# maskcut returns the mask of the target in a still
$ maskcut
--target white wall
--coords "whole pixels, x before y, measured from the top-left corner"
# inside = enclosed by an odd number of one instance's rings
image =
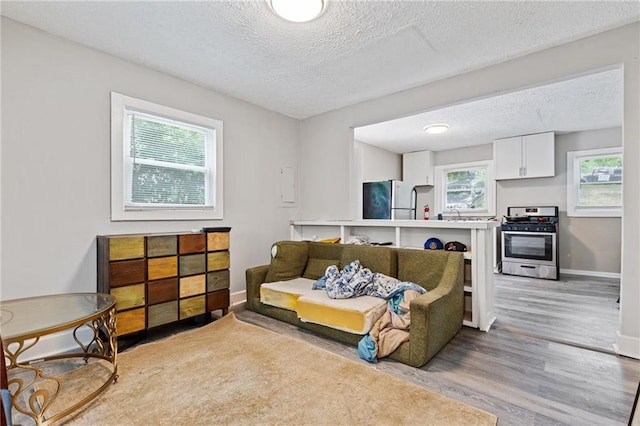
[[[492,160],[493,158],[493,145],[489,140],[488,143],[471,147],[435,152],[435,165],[440,166],[461,163]]]
[[[354,141],[353,150],[353,162],[352,167],[354,182],[354,196],[357,201],[358,219],[362,219],[362,182],[369,181],[377,181],[395,179],[402,180],[402,159],[401,155],[370,145],[362,143],[358,141]]]
[[[613,275],[620,273],[621,245],[621,218],[591,218],[567,216],[567,152],[581,150],[620,146],[622,145],[622,128],[613,128],[594,131],[587,131],[555,135],[555,177],[497,181],[497,213],[506,214],[508,206],[539,205],[558,206],[560,213],[559,230],[560,266],[562,270],[584,271]]]
[[[362,181],[375,181],[395,179],[402,180],[402,156],[398,154],[369,145],[356,142],[356,147],[360,146],[362,159],[361,163],[362,171]]]
[[[0,286],[2,300],[55,293],[96,291],[96,234],[107,234],[188,231],[205,226],[231,226],[231,293],[243,292],[245,288],[244,272],[247,267],[268,263],[270,246],[274,241],[289,238],[289,220],[298,216],[297,207],[287,208],[279,203],[279,173],[282,166],[298,166],[299,122],[255,106],[55,37],[2,17],[2,161],[1,165],[2,225],[2,267]],[[117,92],[224,121],[225,202],[224,220],[200,222],[110,222],[110,94],[111,90]]]
[[[623,136],[625,157],[624,180],[624,217],[622,223],[622,249],[621,322],[618,353],[640,358],[640,283],[636,278],[640,275],[639,248],[637,243],[640,239],[638,211],[640,211],[640,193],[637,189],[640,178],[640,132],[639,128],[640,104],[640,70],[638,64],[638,53],[640,49],[640,24],[636,23],[614,30],[499,64],[338,110],[305,120],[301,125],[302,217],[306,219],[357,217],[355,191],[351,167],[353,154],[353,128],[466,101],[508,92],[569,78],[595,70],[609,68],[620,64],[624,65],[624,127]],[[325,172],[322,159],[334,159],[334,167],[329,178]],[[335,203],[323,203],[329,198]]]

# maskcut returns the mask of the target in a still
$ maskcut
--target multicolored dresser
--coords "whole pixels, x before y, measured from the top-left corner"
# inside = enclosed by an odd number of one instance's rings
[[[229,237],[231,228],[207,228],[209,232],[203,233],[116,235],[97,236],[98,263],[97,268],[97,292],[113,295],[116,299],[117,319],[117,335],[122,336],[219,310],[225,315],[229,309],[230,265]]]

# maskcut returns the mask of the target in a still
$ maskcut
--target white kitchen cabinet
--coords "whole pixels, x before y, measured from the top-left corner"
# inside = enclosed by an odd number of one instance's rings
[[[555,175],[555,154],[554,132],[548,132],[546,133],[534,134],[495,140],[493,144],[494,152],[495,176],[495,180],[510,179],[517,179],[543,177],[551,177]]]
[[[402,180],[417,186],[427,185],[432,186],[434,185],[434,155],[433,151],[419,151],[403,154],[403,176]]]

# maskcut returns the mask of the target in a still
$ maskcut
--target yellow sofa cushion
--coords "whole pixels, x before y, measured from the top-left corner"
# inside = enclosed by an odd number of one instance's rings
[[[298,298],[296,311],[301,321],[318,324],[348,332],[362,335],[367,334],[373,325],[386,311],[387,301],[378,297],[367,296],[345,299],[330,299],[324,290],[316,290],[312,293],[308,293]]]
[[[267,283],[263,283],[260,287],[260,301],[265,304],[293,311],[296,311],[298,298],[303,295],[313,292],[312,286],[315,281],[310,279],[300,277],[290,280]]]

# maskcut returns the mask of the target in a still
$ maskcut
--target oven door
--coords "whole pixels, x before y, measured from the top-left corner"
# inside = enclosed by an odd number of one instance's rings
[[[556,233],[517,231],[502,231],[502,260],[513,261],[524,263],[529,263],[556,266]]]

